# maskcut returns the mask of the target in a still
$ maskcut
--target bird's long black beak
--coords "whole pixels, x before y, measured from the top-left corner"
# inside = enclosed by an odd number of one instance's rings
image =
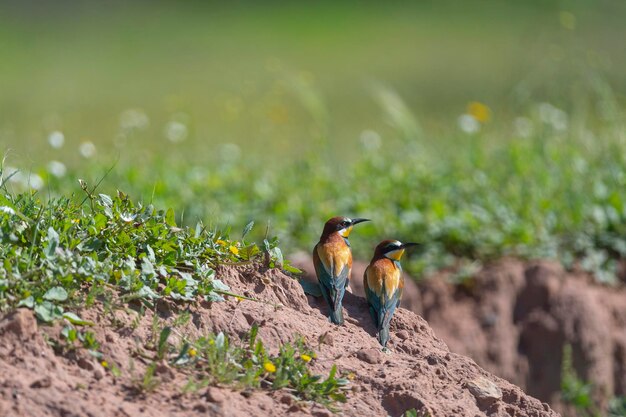
[[[356,219],[351,219],[351,223],[352,225],[356,225],[356,224],[368,221],[372,221],[370,219],[360,218],[354,218]]]
[[[404,249],[408,248],[409,247],[421,246],[423,244],[419,243],[407,242],[409,243],[404,243],[400,246]]]

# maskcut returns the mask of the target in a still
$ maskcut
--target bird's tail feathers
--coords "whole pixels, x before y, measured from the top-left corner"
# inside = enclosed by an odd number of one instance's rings
[[[343,324],[344,320],[343,315],[343,311],[341,303],[338,303],[335,309],[331,308],[329,317],[332,323],[337,324]]]
[[[385,347],[390,337],[389,332],[390,323],[392,315],[390,311],[384,311],[378,317],[378,339],[381,345]]]
[[[389,328],[388,326],[380,329],[378,333],[378,339],[383,348],[385,348],[388,341],[390,337],[389,334]]]

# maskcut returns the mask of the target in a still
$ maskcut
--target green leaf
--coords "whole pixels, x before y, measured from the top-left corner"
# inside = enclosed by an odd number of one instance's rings
[[[46,292],[43,297],[45,300],[56,301],[63,301],[67,300],[68,296],[68,294],[66,290],[62,287],[53,287]]]
[[[63,313],[63,309],[49,301],[45,301],[40,304],[36,305],[34,308],[36,315],[41,321],[47,322],[51,322],[62,317]]]
[[[282,268],[283,266],[283,256],[282,252],[279,247],[274,247],[270,252],[274,261],[275,265],[274,266],[278,268]]]
[[[175,216],[174,210],[171,208],[169,208],[166,213],[165,220],[166,224],[172,227],[176,227]]]
[[[89,349],[88,352],[90,355],[99,360],[103,359],[104,355],[100,352],[92,349]]]
[[[105,194],[99,194],[99,199],[101,204],[106,207],[112,207],[113,203],[113,201],[110,196],[109,196]]]
[[[70,325],[68,325],[63,328],[61,332],[61,335],[66,338],[68,342],[73,343],[77,338],[78,337],[77,330]]]
[[[22,307],[33,308],[35,304],[33,295],[26,298],[21,300],[20,300],[17,306],[20,307]]]
[[[224,347],[225,343],[225,336],[223,332],[220,332],[215,338],[215,344],[216,348],[221,349]]]
[[[147,257],[144,257],[142,261],[141,269],[143,277],[149,278],[153,277],[155,275],[155,271],[153,266],[151,262],[149,261]]]
[[[224,291],[229,291],[230,289],[229,287],[220,280],[216,279],[215,279],[211,281],[211,282],[215,290]]]
[[[81,319],[81,318],[74,313],[72,312],[65,312],[64,314],[63,312],[63,317],[71,323],[77,325],[89,326],[93,326],[94,324],[93,322]]]
[[[289,263],[287,262],[286,261],[283,265],[283,270],[290,273],[295,274],[302,274],[303,272],[303,271],[295,267]]]
[[[225,301],[224,297],[215,292],[212,291],[205,296],[205,300],[209,302],[221,302]]]
[[[161,298],[159,294],[158,294],[149,287],[150,286],[144,285],[136,292],[136,294],[139,298],[150,299],[157,299]]]
[[[168,325],[162,329],[159,338],[157,352],[157,356],[159,359],[163,359],[167,349],[167,341],[171,333],[171,329]]]
[[[254,225],[254,221],[250,221],[245,227],[242,234],[242,241],[246,236],[252,229]]]
[[[189,357],[187,354],[189,350],[190,346],[188,342],[185,342],[183,345],[179,354],[174,360],[172,363],[175,365],[182,365],[188,362],[189,362]]]
[[[60,240],[59,235],[51,225],[48,229],[47,240],[47,244],[45,249],[45,253],[47,258],[54,258],[56,255],[56,250],[59,245]]]

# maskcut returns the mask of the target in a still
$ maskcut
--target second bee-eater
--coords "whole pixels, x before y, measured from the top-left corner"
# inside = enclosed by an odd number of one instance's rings
[[[379,342],[385,348],[389,338],[389,328],[392,316],[399,305],[404,285],[400,260],[407,247],[419,245],[415,243],[404,243],[394,240],[384,240],[376,247],[374,255],[364,274],[364,288],[371,315],[377,328]]]
[[[348,237],[354,225],[369,220],[361,218],[334,217],[326,222],[321,236],[313,251],[313,261],[321,292],[330,309],[329,318],[335,324],[343,324],[342,300],[349,282],[352,266],[352,255]]]

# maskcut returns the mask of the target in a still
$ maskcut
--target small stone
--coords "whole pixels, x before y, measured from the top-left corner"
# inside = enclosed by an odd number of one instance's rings
[[[408,331],[406,330],[401,330],[397,332],[396,333],[396,337],[401,340],[405,340],[409,338],[410,335]]]
[[[293,397],[289,394],[285,394],[280,397],[279,402],[281,403],[289,406],[290,405],[293,403]]]
[[[205,396],[207,400],[207,401],[215,403],[222,403],[226,400],[224,395],[218,388],[214,387],[209,387],[206,391]]]
[[[435,354],[429,354],[426,358],[427,361],[429,365],[433,365],[440,364],[442,359]]]
[[[38,389],[41,388],[47,388],[51,386],[51,378],[47,376],[34,382],[29,386],[32,388]]]
[[[360,360],[370,364],[377,364],[382,362],[382,355],[380,349],[370,348],[368,349],[362,349],[357,352],[356,357]]]
[[[333,414],[328,410],[326,409],[317,409],[319,410],[312,411],[311,415],[314,417],[332,417]]]
[[[493,382],[482,376],[466,382],[466,386],[469,390],[477,399],[480,402],[490,403],[502,399],[502,392],[500,388]]]
[[[84,357],[81,357],[77,362],[78,366],[82,369],[84,369],[90,371],[94,370],[94,365],[92,361]]]
[[[99,367],[96,367],[93,373],[95,379],[97,380],[101,380],[105,375],[104,370]]]
[[[205,404],[201,403],[198,403],[193,406],[193,410],[201,413],[205,413],[209,410],[208,409]]]

